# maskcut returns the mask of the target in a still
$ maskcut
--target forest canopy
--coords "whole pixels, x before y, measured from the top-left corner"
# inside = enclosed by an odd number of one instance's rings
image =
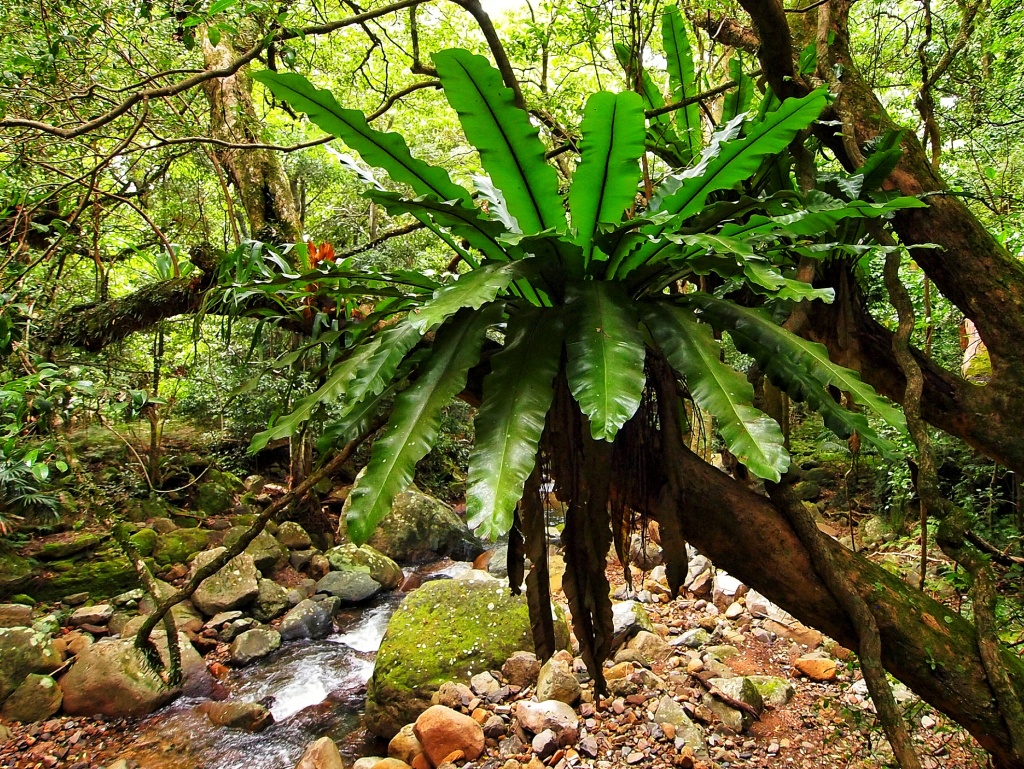
[[[0,537],[90,503],[68,497],[67,483],[83,483],[68,435],[87,424],[144,425],[148,446],[136,454],[139,479],[118,489],[123,497],[160,492],[183,480],[179,459],[162,439],[168,424],[187,421],[258,454],[287,446],[290,503],[267,511],[332,528],[310,490],[367,443],[342,526],[357,543],[367,540],[408,485],[450,453],[470,525],[483,537],[509,536],[511,573],[532,561],[526,584],[538,653],[553,653],[541,487],[551,487],[565,509],[566,593],[582,655],[600,687],[612,622],[604,557],[611,547],[623,556],[636,520],[659,524],[673,593],[685,579],[687,542],[806,622],[854,648],[900,766],[919,766],[890,693],[886,670],[964,726],[1003,768],[1024,766],[1024,677],[1017,624],[1004,621],[1021,597],[1007,587],[1021,568],[1020,472],[1024,472],[1024,228],[1020,227],[1021,9],[1012,3],[867,0],[600,3],[401,0],[395,3],[123,2],[5,3],[0,12],[9,43],[0,54],[0,398]],[[855,464],[862,453],[889,464],[887,501],[920,527],[922,579],[913,588],[825,536],[795,493],[791,417],[816,415]],[[937,547],[965,574],[969,610],[954,617],[923,593],[927,548]],[[947,472],[966,456],[1004,489],[983,508],[968,481]],[[453,418],[476,441],[447,454]]]

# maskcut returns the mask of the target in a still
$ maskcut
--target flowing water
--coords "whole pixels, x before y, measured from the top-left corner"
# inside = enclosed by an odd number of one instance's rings
[[[213,726],[196,707],[199,701],[182,699],[140,724],[136,742],[125,758],[134,758],[150,769],[292,769],[309,743],[324,735],[339,741],[356,728],[364,699],[365,685],[372,673],[374,659],[390,617],[402,597],[395,593],[374,606],[337,619],[340,631],[323,640],[287,643],[267,659],[229,674],[223,682],[234,700],[263,702],[271,710],[276,723],[260,734]]]

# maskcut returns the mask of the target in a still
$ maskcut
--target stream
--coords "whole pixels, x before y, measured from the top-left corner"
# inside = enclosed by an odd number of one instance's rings
[[[141,723],[133,747],[120,757],[133,758],[150,769],[293,769],[310,743],[325,735],[340,743],[346,735],[357,727],[364,700],[365,686],[373,671],[374,659],[391,616],[403,596],[394,592],[366,609],[337,617],[338,631],[323,640],[289,642],[271,656],[245,668],[231,671],[222,681],[234,700],[262,702],[270,708],[276,723],[259,734],[213,726],[205,715],[195,709],[200,700],[182,698]]]
[[[276,723],[259,734],[214,726],[196,707],[202,700],[182,698],[138,724],[134,745],[118,757],[135,759],[147,769],[293,769],[310,743],[323,736],[331,737],[342,747],[345,737],[358,727],[365,700],[365,685],[373,673],[374,661],[390,619],[405,594],[395,591],[364,607],[352,607],[335,616],[335,633],[324,639],[288,642],[272,655],[243,669],[233,669],[221,682],[236,700],[261,702],[270,709]],[[473,567],[471,563],[444,561],[415,569],[424,581],[453,578]]]

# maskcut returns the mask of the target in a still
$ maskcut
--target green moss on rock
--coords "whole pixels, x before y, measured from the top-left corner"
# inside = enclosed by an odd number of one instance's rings
[[[496,580],[440,580],[428,583],[408,596],[392,617],[378,654],[373,676],[368,687],[365,724],[377,735],[389,738],[431,704],[431,696],[445,680],[467,681],[472,674],[501,667],[514,651],[534,650],[526,596],[512,596],[504,583]],[[560,648],[566,648],[569,638],[564,616],[559,612],[555,636]]]
[[[148,557],[152,555],[156,547],[159,536],[153,529],[145,528],[137,532],[129,538],[131,542],[138,551],[143,557]]]
[[[348,543],[328,550],[325,554],[333,571],[362,571],[368,574],[377,582],[386,589],[393,589],[400,584],[404,576],[402,570],[395,561],[366,544],[359,548],[352,543]]]
[[[178,529],[158,536],[152,555],[155,562],[162,567],[186,562],[189,556],[204,549],[209,541],[209,532],[202,529]]]
[[[30,581],[32,570],[31,562],[17,553],[5,543],[0,542],[0,598],[5,598],[13,594],[19,593],[27,586]]]
[[[66,595],[82,592],[88,593],[94,601],[122,593],[138,586],[137,576],[133,568],[118,547],[111,546],[95,553],[87,559],[79,561],[72,560],[60,561],[47,565],[53,569],[53,573],[36,574],[33,578],[29,588],[34,596],[41,602],[58,600]]]

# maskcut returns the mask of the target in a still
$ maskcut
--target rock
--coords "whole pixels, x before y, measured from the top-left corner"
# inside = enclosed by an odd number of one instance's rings
[[[317,582],[316,589],[317,593],[325,593],[337,597],[345,604],[357,604],[369,599],[380,592],[382,586],[366,572],[360,571],[332,571]]]
[[[566,746],[575,742],[579,735],[579,718],[571,706],[565,703],[554,700],[542,702],[533,702],[529,700],[521,700],[515,706],[515,714],[521,726],[536,735],[545,730],[552,730],[558,737],[560,745]]]
[[[244,554],[249,556],[253,561],[257,569],[263,574],[269,574],[288,561],[288,552],[269,531],[264,530],[259,533],[245,549]],[[226,530],[222,543],[224,547],[230,547],[237,542],[240,537],[248,531],[248,526],[236,526]]]
[[[494,577],[500,579],[506,579],[508,575],[508,568],[507,564],[508,556],[508,545],[500,545],[493,550],[487,565],[486,570]]]
[[[486,549],[483,543],[470,533],[466,525],[449,506],[425,494],[413,486],[396,496],[390,512],[378,527],[367,544],[399,563],[415,563],[447,557],[460,561],[471,561]],[[347,514],[351,495],[343,507],[342,518]]]
[[[709,632],[702,628],[693,628],[683,633],[673,644],[695,649],[707,644],[712,640]]]
[[[472,676],[470,683],[472,690],[481,697],[485,697],[498,691],[501,687],[499,683],[489,672],[485,671],[476,675]]]
[[[712,589],[712,602],[721,610],[746,593],[748,589],[741,581],[718,569],[714,577]]]
[[[402,582],[404,576],[402,570],[395,561],[382,553],[367,545],[358,547],[351,543],[347,543],[333,548],[324,553],[330,564],[332,571],[350,572],[355,571],[365,572],[384,588],[389,590],[394,589]]]
[[[203,629],[215,629],[241,618],[243,615],[242,611],[235,610],[226,612],[220,612],[203,624]]]
[[[57,713],[61,706],[63,698],[61,690],[54,679],[47,675],[29,674],[16,690],[4,701],[0,714],[5,720],[27,723],[45,720]]]
[[[183,693],[192,696],[206,696],[212,692],[215,684],[202,659],[188,641],[182,637],[180,645],[183,682],[178,688],[167,687],[153,670],[131,640],[107,639],[92,645],[82,651],[69,671],[58,681],[63,693],[63,711],[69,715],[91,715],[100,714],[116,718],[141,716],[150,713]],[[152,639],[163,662],[168,662],[166,634],[153,632]]]
[[[482,725],[483,731],[486,738],[498,739],[504,737],[506,733],[506,725],[501,716],[495,714],[489,716]]]
[[[27,627],[33,624],[32,619],[33,611],[31,606],[16,604],[0,604],[0,628],[19,627]]]
[[[646,630],[641,630],[628,642],[628,648],[635,650],[646,660],[648,668],[652,663],[664,661],[674,654],[674,648],[657,634]]]
[[[94,637],[86,632],[74,631],[66,635],[61,639],[65,644],[66,651],[71,655],[77,656],[79,654],[95,642]]]
[[[860,536],[863,542],[868,545],[875,544],[883,541],[889,532],[888,526],[877,516],[869,516],[862,521],[859,526],[859,530]]]
[[[368,757],[364,757],[359,759],[353,764],[352,769],[374,769],[377,763],[382,760],[380,757],[370,756]]]
[[[434,694],[431,699],[431,704],[439,704],[456,710],[462,707],[468,706],[474,696],[472,689],[464,684],[449,681],[445,681]]]
[[[566,661],[552,657],[541,667],[537,681],[536,692],[537,699],[541,701],[556,700],[571,705],[575,704],[579,700],[582,687]]]
[[[244,617],[230,622],[223,627],[218,634],[218,640],[224,643],[231,643],[241,634],[255,628],[258,623],[252,618]]]
[[[762,712],[764,707],[763,702],[755,686],[745,677],[709,679],[709,685],[716,687],[727,696],[751,706],[758,713]],[[738,734],[749,728],[753,721],[753,717],[748,712],[735,709],[709,693],[704,695],[702,699],[702,704],[716,714],[726,726]]]
[[[654,627],[646,611],[641,604],[635,601],[624,601],[613,605],[613,634],[612,649],[616,648],[640,631],[644,630],[654,633]]]
[[[207,516],[217,515],[233,509],[235,494],[244,492],[244,483],[233,474],[210,467],[203,476],[203,482],[198,486],[193,503],[194,510]]]
[[[176,564],[184,564],[190,556],[201,551],[207,546],[209,539],[209,532],[199,528],[181,529],[175,529],[159,535],[156,540],[152,553],[153,560],[160,566],[170,566]]]
[[[685,745],[690,747],[696,755],[706,755],[707,747],[702,730],[691,719],[680,705],[667,695],[663,695],[659,701],[652,720],[658,724],[670,724],[673,728],[677,751]]]
[[[765,705],[777,708],[786,705],[795,694],[795,687],[792,682],[780,677],[756,675],[746,677],[757,689]]]
[[[333,740],[328,737],[322,737],[307,748],[295,769],[344,769],[344,764],[339,751]]]
[[[258,579],[259,588],[257,596],[252,608],[252,615],[257,621],[268,622],[283,614],[290,606],[287,589],[269,579]]]
[[[171,613],[178,628],[182,628],[195,620],[202,621],[203,617],[195,607],[191,600],[185,600],[172,607]],[[140,601],[138,607],[140,614],[145,615],[151,614],[155,609],[157,601],[154,597],[146,593]],[[171,585],[157,578],[156,582],[161,600],[173,594],[177,590]],[[136,617],[121,628],[121,635],[127,637],[135,634],[142,620]]]
[[[824,641],[821,633],[794,620],[786,623],[771,619],[764,621],[764,629],[780,637],[789,639],[812,649],[818,646]]]
[[[755,617],[765,617],[769,616],[771,612],[777,608],[765,597],[756,591],[750,590],[745,598],[745,603],[748,613]]]
[[[744,608],[742,604],[737,601],[733,601],[726,609],[724,613],[725,619],[734,620],[740,617],[744,612]]]
[[[723,661],[737,656],[740,654],[739,650],[734,646],[726,644],[720,644],[707,647],[706,653],[712,655],[717,659]]]
[[[306,638],[313,639],[323,638],[330,634],[333,627],[333,618],[327,607],[310,599],[303,599],[293,608],[287,612],[280,624],[279,629],[282,640],[293,640]]]
[[[402,761],[392,758],[384,758],[379,760],[373,765],[372,769],[410,769],[409,765]]]
[[[149,520],[149,525],[159,534],[166,534],[176,530],[178,527],[171,518],[164,516],[159,516]]]
[[[791,490],[792,495],[797,499],[803,501],[812,501],[816,499],[820,496],[820,488],[818,484],[811,480],[803,480],[792,485]]]
[[[233,664],[241,667],[267,656],[280,647],[282,640],[281,634],[276,630],[269,628],[256,628],[244,632],[235,638],[231,645],[230,652],[230,659]]]
[[[113,616],[114,610],[113,606],[109,604],[101,604],[101,605],[81,607],[75,610],[70,617],[70,624],[76,627],[79,627],[84,625],[105,626]]]
[[[417,756],[423,753],[423,748],[415,733],[413,724],[406,724],[390,741],[388,747],[388,756],[405,762],[411,765]]]
[[[192,597],[192,602],[205,616],[212,616],[221,612],[242,608],[251,603],[259,594],[258,575],[254,561],[249,555],[243,553],[234,558],[217,573],[203,581]],[[193,564],[193,572],[207,564],[223,552],[226,548],[215,548],[197,555]]]
[[[47,614],[31,623],[32,629],[45,635],[51,636],[55,636],[60,633],[61,623],[55,614]]]
[[[289,563],[291,567],[297,571],[303,571],[310,563],[313,557],[320,554],[318,550],[314,549],[291,551],[289,557]]]
[[[533,639],[525,595],[512,596],[506,585],[496,581],[437,580],[424,584],[420,589],[408,594],[392,617],[378,654],[373,675],[368,685],[365,723],[371,732],[388,739],[430,704],[430,697],[444,682],[452,679],[465,680],[474,673],[497,669],[517,650],[533,650]],[[569,637],[564,615],[556,609],[555,633],[558,648],[565,648]]]
[[[312,547],[312,541],[309,535],[301,525],[293,521],[284,521],[279,526],[275,536],[280,545],[289,550],[306,550]]]
[[[211,722],[216,726],[240,729],[249,732],[261,732],[274,723],[273,717],[269,710],[258,702],[226,701],[207,701],[200,704],[198,708],[201,712],[205,713]]]
[[[662,548],[654,542],[637,534],[633,534],[631,538],[628,555],[630,562],[646,573],[662,563],[663,557]]]
[[[49,542],[41,546],[32,555],[42,561],[58,561],[97,548],[104,539],[95,533],[87,533],[75,536],[70,539]]]
[[[22,591],[31,580],[33,569],[31,561],[15,552],[6,542],[0,541],[0,595],[5,596]]]
[[[158,533],[152,528],[144,528],[129,537],[129,540],[141,556],[146,557],[152,556],[156,548],[159,537]]]
[[[837,667],[836,661],[819,654],[803,655],[795,661],[794,665],[798,671],[812,680],[820,682],[832,681],[836,679]]]
[[[536,734],[531,745],[533,751],[539,758],[544,759],[556,752],[559,746],[559,739],[557,734],[551,729],[546,729]]]
[[[467,760],[473,761],[481,755],[485,746],[485,740],[481,725],[470,717],[440,705],[435,705],[425,710],[415,721],[414,731],[422,746],[424,753],[433,766],[437,766],[451,753],[458,750],[463,752]]]
[[[52,672],[61,666],[62,660],[48,636],[26,627],[0,628],[0,701],[4,700],[16,690],[30,674],[46,674]]]
[[[534,652],[519,651],[512,654],[502,667],[501,672],[511,685],[521,687],[536,685],[541,668],[541,664]]]

